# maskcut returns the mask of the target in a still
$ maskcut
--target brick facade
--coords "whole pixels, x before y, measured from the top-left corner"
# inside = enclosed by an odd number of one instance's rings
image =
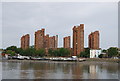
[[[49,39],[49,45],[50,47],[48,48],[54,48],[55,46],[55,36],[51,37]]]
[[[49,38],[49,48],[57,48],[58,46],[58,35],[50,37]]]
[[[72,54],[72,55],[76,56],[79,55],[83,50],[84,52],[84,24],[80,24],[79,26],[74,26],[73,29],[73,48],[72,48],[71,47],[71,41],[70,36],[66,37],[65,36],[63,40],[64,44],[63,42],[64,45],[64,48],[70,48],[70,50],[72,49]],[[42,29],[35,32],[35,43],[34,41],[35,49],[37,50],[43,48],[48,52],[48,49],[52,48],[53,49],[57,49],[58,47],[58,35],[54,36],[51,36],[50,38],[49,34],[45,35],[45,29]],[[89,43],[89,48],[92,49],[99,49],[99,31],[94,31],[96,32],[93,32],[89,35],[88,40],[89,38],[88,42],[89,41],[88,45]],[[29,41],[30,39],[29,34],[27,34],[21,37],[21,47],[22,49],[26,49],[29,48]]]
[[[64,44],[63,42],[64,46],[64,48],[71,48],[71,41],[70,43],[71,39],[70,41],[70,36],[66,37],[64,37],[63,40]]]
[[[37,30],[39,31],[35,32],[35,49],[38,49],[36,50],[43,48],[44,48],[44,38],[45,32],[44,34],[45,30],[46,29],[40,29],[42,30]]]
[[[58,48],[58,35],[56,35],[55,38],[55,48]]]
[[[79,55],[83,50],[84,52],[84,24],[80,24],[80,26],[74,26],[73,29],[73,54],[74,56]]]
[[[25,41],[25,36],[22,36],[21,39],[21,48],[24,49],[25,49],[25,44],[24,39]]]
[[[29,41],[30,39],[29,34],[27,34],[21,37],[21,47],[22,49],[26,49],[29,48]]]
[[[50,37],[49,38],[49,34],[45,35],[45,29],[40,29],[42,30],[37,30],[39,31],[35,32],[35,49],[38,49],[36,50],[43,48],[45,48],[47,50],[50,48],[57,48],[58,46],[58,35]]]
[[[89,40],[89,48],[92,49],[99,49],[99,31],[94,31],[96,32],[93,32],[89,35],[88,40],[89,38],[88,42]]]
[[[44,35],[44,48],[49,48],[49,37],[48,33],[45,37]]]

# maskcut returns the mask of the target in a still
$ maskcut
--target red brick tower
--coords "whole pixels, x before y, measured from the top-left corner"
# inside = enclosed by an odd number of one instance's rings
[[[27,34],[21,37],[21,47],[22,49],[26,49],[29,48],[29,41],[30,39],[29,34]]]
[[[89,38],[89,48],[92,49],[99,49],[99,31],[94,31],[96,32],[93,32],[90,34],[88,40]]]
[[[58,48],[58,35],[56,35],[55,38],[55,48]]]
[[[37,49],[37,50],[41,48],[44,48],[44,35],[45,29],[40,29],[42,30],[37,30],[39,31],[35,32],[35,49]]]
[[[49,37],[48,33],[45,37],[44,35],[44,48],[49,48]]]
[[[64,37],[63,41],[64,39],[63,43],[64,41],[64,48],[71,48],[70,45],[70,36],[66,37]]]
[[[25,41],[25,36],[22,36],[21,39],[21,48],[24,49],[25,49],[25,44],[24,39]]]
[[[73,29],[73,54],[74,56],[79,55],[83,50],[84,52],[84,24],[80,24],[80,26],[74,26]]]
[[[55,36],[53,36],[49,38],[49,48],[55,48]]]

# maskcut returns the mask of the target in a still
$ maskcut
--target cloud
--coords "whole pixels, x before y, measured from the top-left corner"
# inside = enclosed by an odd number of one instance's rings
[[[30,3],[25,2],[23,3],[3,3],[3,44],[3,48],[5,48],[11,45],[15,45],[19,47],[20,45],[20,37],[24,34],[29,33],[31,37],[31,43],[29,44],[33,45],[34,43],[34,32],[42,28],[45,28],[46,30],[46,35],[47,33],[50,34],[52,36],[58,34],[59,36],[59,47],[62,47],[63,45],[63,37],[68,36],[68,35],[72,36],[72,28],[75,24],[76,25],[83,23],[85,24],[85,47],[87,47],[88,43],[88,33],[89,35],[91,31],[99,30],[100,32],[101,40],[101,44],[100,44],[102,48],[107,48],[110,46],[117,46],[118,40],[117,41],[118,34],[117,30],[118,28],[117,23],[118,25],[117,16],[118,18],[117,7],[117,3],[111,3],[107,2],[103,3],[87,2],[80,2],[76,3],[74,2],[70,2],[64,3],[66,2],[52,3],[46,2],[45,4],[44,2],[38,3]]]

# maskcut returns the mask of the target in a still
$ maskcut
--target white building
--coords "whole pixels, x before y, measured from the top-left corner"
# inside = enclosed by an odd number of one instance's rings
[[[90,58],[98,58],[98,56],[103,52],[101,50],[91,49],[90,52]]]

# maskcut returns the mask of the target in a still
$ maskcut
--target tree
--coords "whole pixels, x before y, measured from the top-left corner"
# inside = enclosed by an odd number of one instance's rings
[[[12,54],[10,55],[15,55],[15,53],[25,56],[41,56],[41,57],[45,55],[45,49],[41,49],[37,50],[33,47],[35,46],[31,46],[27,49],[23,50],[22,48],[18,48],[15,46],[9,46],[11,47],[6,47],[8,48],[4,49],[3,53]]]
[[[70,54],[70,50],[65,48],[59,48],[61,49],[52,50],[54,49],[49,49],[48,52],[50,55],[51,56],[69,56]]]
[[[30,57],[31,56],[35,56],[36,50],[35,48],[29,48]]]
[[[48,52],[50,56],[54,56],[54,50],[53,49],[49,49]]]
[[[66,48],[60,48],[59,50],[58,48],[57,55],[58,56],[69,56],[70,54],[70,50],[69,50]]]
[[[85,51],[81,52],[80,55],[77,56],[80,57],[89,58],[90,56],[90,48],[85,48]]]
[[[119,53],[117,55],[120,59],[120,53]]]
[[[80,53],[81,54],[77,56],[79,57],[86,57],[86,52],[84,51]]]
[[[11,50],[16,52],[17,48],[16,46],[9,46],[11,47],[7,47],[6,50]]]
[[[85,48],[85,58],[89,58],[90,56],[90,48]]]
[[[108,57],[111,57],[119,55],[118,54],[118,48],[114,47],[110,47],[108,50]]]
[[[21,48],[17,48],[16,53],[19,54],[23,55],[23,49]]]
[[[107,53],[107,50],[103,49],[102,51],[103,53]]]
[[[38,49],[40,50],[36,50],[36,55],[41,57],[45,56],[45,49]]]
[[[61,54],[58,49],[54,50],[53,49],[53,54],[56,58],[56,56],[61,56]]]
[[[97,57],[102,58],[103,58],[103,54],[101,54]]]
[[[34,56],[35,54],[35,49],[33,48],[29,48],[25,50],[23,50],[23,55],[28,56]]]
[[[8,50],[7,49],[6,54],[10,54],[11,56],[15,56],[15,51],[9,50]]]

